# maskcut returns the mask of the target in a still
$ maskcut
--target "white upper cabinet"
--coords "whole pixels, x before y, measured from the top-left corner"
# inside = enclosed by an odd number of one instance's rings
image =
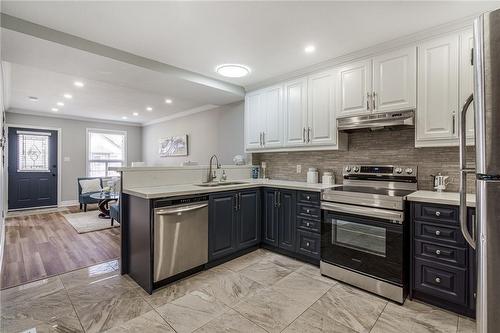
[[[381,55],[373,58],[373,78],[372,101],[371,109],[375,112],[382,112],[415,109],[416,105],[416,47],[412,47]]]
[[[306,141],[316,145],[335,145],[337,142],[337,133],[336,126],[334,90],[335,82],[335,71],[331,70],[309,76],[308,81],[308,111],[307,115],[308,119],[308,131]]]
[[[264,96],[262,92],[258,91],[246,95],[245,100],[245,111],[244,115],[245,121],[245,144],[246,148],[251,150],[258,149],[262,147],[262,141],[263,123],[264,111],[263,104]]]
[[[418,46],[418,90],[416,122],[416,146],[428,146],[453,145],[457,144],[459,107],[458,87],[459,49],[459,35],[441,37],[424,42]]]
[[[308,129],[307,120],[307,79],[306,77],[287,82],[284,86],[284,138],[285,136],[284,143],[287,146],[301,146],[307,144],[307,127]]]
[[[474,89],[473,66],[472,62],[473,36],[472,30],[465,30],[460,35],[460,93],[459,102],[460,112],[467,98],[472,94]],[[472,145],[474,142],[474,105],[472,102],[467,113],[466,125],[467,143]]]
[[[337,88],[337,101],[338,117],[342,117],[347,116],[363,114],[371,112],[371,107],[369,104],[369,97],[371,93],[371,60],[368,60],[344,66],[338,69]]]

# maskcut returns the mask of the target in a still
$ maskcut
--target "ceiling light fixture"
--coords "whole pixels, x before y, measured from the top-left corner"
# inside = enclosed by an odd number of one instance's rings
[[[247,75],[251,72],[251,69],[247,66],[239,64],[223,64],[216,67],[215,71],[219,74],[226,77],[236,78],[243,77]]]
[[[147,112],[148,111],[152,111],[153,109],[154,108],[147,106],[149,107],[146,107]]]
[[[309,45],[305,47],[304,50],[307,53],[313,53],[315,50],[315,46],[313,45]]]
[[[37,102],[38,100],[38,98],[34,96],[28,96],[28,98],[30,101]]]
[[[56,108],[52,108],[51,110],[55,112],[56,112],[60,109]]]
[[[124,120],[128,119],[128,117],[126,116],[122,116],[123,121]]]
[[[173,101],[170,99],[166,99],[165,102],[167,104],[172,104]]]
[[[139,113],[137,112],[133,112],[133,116],[139,116]]]
[[[64,97],[64,98],[68,99],[72,99],[73,96],[70,94],[67,93],[63,95]]]
[[[80,87],[84,87],[84,83],[80,81],[75,81],[74,84],[75,86]]]
[[[57,102],[56,104],[59,106],[64,106],[64,103],[62,102]]]

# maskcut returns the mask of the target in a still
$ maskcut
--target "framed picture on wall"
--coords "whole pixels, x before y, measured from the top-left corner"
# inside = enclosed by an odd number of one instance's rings
[[[183,156],[188,156],[188,135],[183,135],[181,136],[176,136],[161,138],[159,142],[159,153],[160,157]]]

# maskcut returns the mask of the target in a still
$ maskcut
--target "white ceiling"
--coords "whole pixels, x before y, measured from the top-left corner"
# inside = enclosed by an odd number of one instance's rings
[[[389,40],[498,7],[500,2],[459,1],[455,2],[406,1],[330,2],[149,2],[138,1],[118,2],[65,1],[55,2],[2,1],[2,12],[42,25],[165,63],[214,77],[214,67],[218,64],[229,62],[246,64],[252,68],[252,74],[245,78],[224,80],[240,85],[248,86],[285,73]],[[303,51],[304,47],[311,43],[316,45],[316,53],[307,55]]]

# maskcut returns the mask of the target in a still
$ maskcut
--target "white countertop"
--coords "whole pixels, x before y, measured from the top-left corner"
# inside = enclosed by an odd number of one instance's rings
[[[228,182],[245,182],[241,184],[210,187],[197,186],[196,184],[170,185],[161,186],[139,187],[127,189],[123,189],[123,193],[147,199],[151,199],[176,196],[185,195],[200,194],[233,190],[261,187],[261,186],[310,191],[319,192],[339,185],[310,184],[305,182],[293,181],[262,179],[245,179],[241,180],[228,180]]]
[[[454,205],[458,206],[460,200],[458,192],[444,192],[424,191],[420,190],[406,196],[406,200],[411,201],[433,203],[450,205]],[[467,206],[471,207],[475,207],[476,197],[475,199],[475,194],[467,194]]]

